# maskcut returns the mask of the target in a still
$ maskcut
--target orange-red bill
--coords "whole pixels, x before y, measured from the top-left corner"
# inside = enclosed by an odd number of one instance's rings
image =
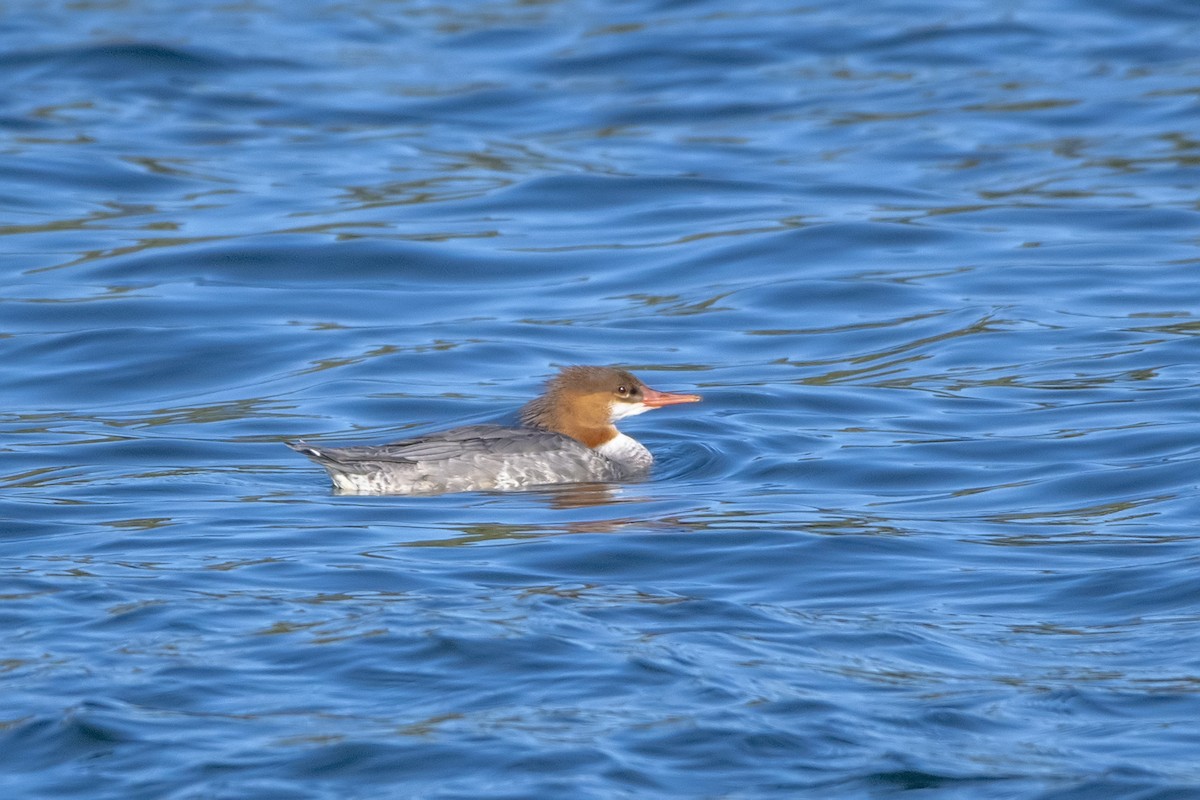
[[[643,387],[643,392],[642,403],[646,406],[653,408],[676,404],[695,402],[701,401],[701,396],[693,394],[685,394],[661,392],[652,389],[648,387]]]

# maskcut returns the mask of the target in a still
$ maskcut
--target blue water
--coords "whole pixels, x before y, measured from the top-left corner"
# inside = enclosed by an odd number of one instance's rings
[[[1189,0],[808,3],[549,0],[544,2],[80,3],[8,3],[0,20],[0,624],[0,795],[6,798],[565,798],[1200,798],[1200,203],[1200,10]],[[565,363],[626,365],[658,390],[702,392],[704,404],[660,410],[623,423],[659,460],[645,483],[417,498],[336,496],[319,468],[281,446],[284,440],[375,442],[511,412]]]

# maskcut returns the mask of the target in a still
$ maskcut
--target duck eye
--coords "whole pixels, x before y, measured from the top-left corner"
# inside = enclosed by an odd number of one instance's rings
[[[617,389],[617,394],[621,396],[629,396],[630,391],[627,385],[621,384]]]

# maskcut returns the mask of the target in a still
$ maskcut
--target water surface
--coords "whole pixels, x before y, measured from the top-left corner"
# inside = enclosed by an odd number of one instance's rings
[[[1167,798],[1199,795],[1198,389],[1200,16],[1188,2],[916,3],[661,2],[268,3],[248,5],[16,3],[0,23],[0,264],[0,617],[8,634],[0,667],[0,786],[13,798],[595,798],[644,797]],[[421,498],[336,496],[322,472],[280,442],[378,441],[512,412],[561,364],[623,364],[659,390],[701,392],[704,404],[658,411],[623,423],[659,460],[647,482]]]

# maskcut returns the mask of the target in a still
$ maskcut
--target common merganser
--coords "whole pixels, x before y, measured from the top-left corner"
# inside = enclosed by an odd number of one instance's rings
[[[298,442],[287,445],[326,468],[336,488],[353,493],[390,494],[437,493],[520,488],[560,483],[626,480],[647,472],[654,458],[642,444],[615,429],[614,421],[663,406],[701,401],[698,395],[661,392],[651,389],[627,371],[611,367],[569,366],[549,381],[543,395],[527,403],[519,412],[520,426],[474,425],[381,445],[328,448]]]

